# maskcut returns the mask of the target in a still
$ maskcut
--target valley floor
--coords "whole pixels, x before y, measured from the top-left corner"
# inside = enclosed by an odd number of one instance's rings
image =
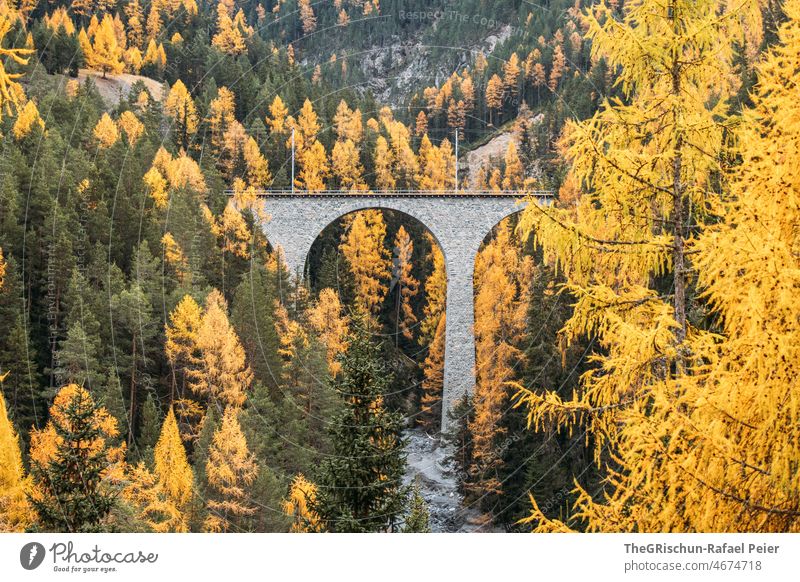
[[[458,491],[455,469],[450,458],[452,450],[437,436],[430,436],[423,430],[417,428],[406,430],[404,434],[406,441],[407,467],[404,482],[410,484],[416,479],[422,496],[428,505],[431,531],[435,533],[454,532],[486,532],[499,531],[491,523],[488,516],[473,507],[464,507],[462,497]]]

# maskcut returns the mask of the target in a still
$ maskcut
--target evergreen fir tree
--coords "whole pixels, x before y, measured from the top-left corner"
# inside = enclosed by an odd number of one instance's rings
[[[415,484],[412,489],[409,505],[409,512],[404,524],[402,531],[405,533],[428,533],[431,531],[429,521],[430,517],[427,505],[420,492],[419,484]]]
[[[348,339],[348,350],[341,358],[342,370],[332,383],[344,402],[344,409],[332,418],[330,431],[333,444],[333,454],[322,462],[318,484],[318,495],[313,508],[319,514],[325,530],[335,532],[369,532],[394,531],[399,517],[404,508],[407,490],[402,484],[405,460],[400,432],[403,415],[385,410],[383,403],[386,387],[391,383],[380,357],[380,347],[374,344],[364,326],[364,316],[357,316],[353,325],[354,332]]]

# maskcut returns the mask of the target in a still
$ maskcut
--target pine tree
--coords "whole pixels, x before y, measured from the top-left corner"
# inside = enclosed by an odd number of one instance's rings
[[[277,388],[280,376],[281,361],[278,354],[279,344],[277,333],[275,329],[275,302],[279,295],[279,290],[275,278],[266,266],[254,264],[252,269],[243,279],[235,291],[232,307],[231,322],[240,338],[247,357],[247,364],[253,372],[254,379],[272,388]]]
[[[427,505],[420,492],[419,484],[415,484],[412,488],[409,506],[409,512],[405,520],[402,531],[405,533],[430,533],[430,528],[429,521],[430,517]]]
[[[138,422],[139,394],[141,390],[150,388],[150,376],[147,371],[152,368],[155,349],[152,341],[158,332],[158,324],[153,312],[153,301],[135,281],[127,288],[112,296],[110,307],[114,316],[115,340],[113,348],[121,378],[124,379],[128,392],[128,407],[129,431],[127,437],[128,446],[132,445],[134,428]]]
[[[0,391],[0,532],[21,532],[32,523],[34,516],[25,493],[29,479],[25,478],[18,438],[8,414],[4,396]],[[0,388],[6,375],[0,373]]]
[[[206,501],[210,513],[203,526],[206,531],[219,532],[240,531],[244,529],[243,519],[255,513],[256,508],[252,506],[248,492],[248,488],[254,481],[258,473],[258,466],[254,457],[250,451],[238,420],[239,409],[229,405],[225,410],[221,423],[213,438],[206,467],[206,475],[211,491],[211,497]]]
[[[118,433],[115,419],[103,408],[97,406],[87,391],[72,384],[60,389],[50,410],[50,419],[45,429],[32,431],[30,455],[33,486],[29,499],[38,516],[37,522],[43,530],[65,532],[103,531],[105,522],[116,503],[113,485],[121,478],[124,448],[114,445]]]
[[[390,412],[384,408],[383,401],[389,382],[388,374],[381,363],[379,347],[372,342],[363,322],[355,321],[353,326],[354,332],[348,339],[348,351],[341,357],[342,371],[332,383],[344,402],[344,410],[331,419],[330,432],[333,442],[333,454],[323,460],[318,481],[317,497],[311,508],[319,515],[323,530],[335,532],[368,532],[393,531],[405,505],[406,488],[401,485],[405,462],[400,429],[402,421],[401,414]]]
[[[22,291],[17,265],[12,255],[2,264],[5,268],[5,274],[0,291],[0,376],[4,377],[2,388],[9,408],[12,413],[21,437],[27,442],[29,429],[40,422],[44,411],[40,407],[42,384],[40,373],[37,363],[37,352],[31,339],[31,326],[20,299]]]

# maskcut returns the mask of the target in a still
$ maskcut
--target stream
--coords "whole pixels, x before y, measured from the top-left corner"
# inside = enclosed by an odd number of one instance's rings
[[[455,532],[480,532],[497,531],[485,515],[476,509],[463,506],[463,500],[458,490],[455,468],[452,461],[447,458],[451,455],[450,448],[440,440],[439,436],[429,436],[422,428],[406,429],[403,434],[406,441],[407,467],[403,483],[410,484],[416,481],[419,485],[421,494],[428,505],[431,531],[436,533]]]

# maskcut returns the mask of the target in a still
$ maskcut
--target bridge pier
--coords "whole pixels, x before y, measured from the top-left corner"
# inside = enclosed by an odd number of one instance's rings
[[[454,419],[450,417],[452,411],[465,394],[472,395],[475,384],[475,353],[474,320],[473,277],[474,263],[480,241],[476,244],[459,244],[443,249],[446,258],[447,278],[445,338],[444,370],[441,427],[442,433],[453,429]]]

